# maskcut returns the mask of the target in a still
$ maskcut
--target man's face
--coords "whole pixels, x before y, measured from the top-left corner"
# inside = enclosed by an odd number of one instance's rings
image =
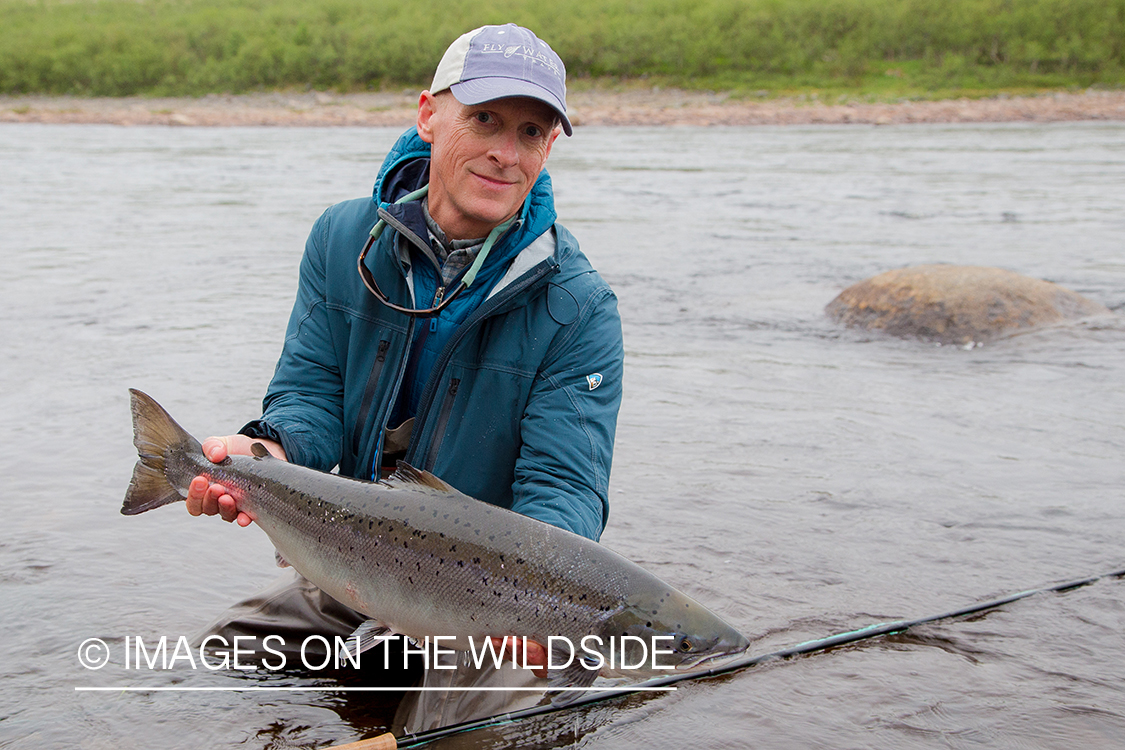
[[[560,131],[555,125],[556,115],[550,107],[534,99],[507,98],[472,106],[463,105],[448,91],[433,95],[424,90],[419,101],[418,132],[421,138],[432,145],[428,207],[431,215],[451,240],[484,237],[495,227],[518,213],[535,183]]]

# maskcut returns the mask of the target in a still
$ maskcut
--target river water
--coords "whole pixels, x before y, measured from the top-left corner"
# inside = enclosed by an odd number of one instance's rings
[[[1125,565],[1125,325],[1116,317],[1011,337],[970,351],[841,330],[823,316],[822,307],[847,285],[890,268],[934,262],[999,266],[1061,283],[1120,312],[1125,306],[1125,124],[855,126],[581,129],[550,158],[560,216],[619,295],[626,339],[627,377],[611,484],[612,512],[603,541],[724,615],[764,652],[878,622],[923,617],[1041,585],[1118,569]],[[318,748],[378,732],[387,715],[379,699],[353,693],[77,692],[79,686],[233,686],[248,679],[227,671],[124,669],[124,638],[194,635],[225,607],[278,575],[265,535],[168,509],[131,519],[117,513],[134,461],[126,388],[147,390],[197,436],[226,432],[255,417],[279,350],[306,232],[330,202],[365,194],[396,131],[383,129],[140,128],[0,125],[0,306],[4,351],[0,374],[3,512],[0,537],[0,748]],[[1125,581],[1110,578],[1068,593],[1036,596],[989,612],[680,688],[458,737],[456,747],[525,747],[996,748],[1123,747],[1125,738]],[[103,670],[84,670],[76,655],[87,638],[101,638],[114,656]],[[326,677],[283,672],[276,685],[325,685]]]

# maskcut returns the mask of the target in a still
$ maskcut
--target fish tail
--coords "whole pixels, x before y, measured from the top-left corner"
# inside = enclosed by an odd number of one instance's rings
[[[170,453],[201,451],[201,445],[173,420],[171,416],[152,398],[139,390],[130,389],[132,415],[134,430],[134,443],[139,455],[121,510],[123,515],[134,515],[184,499],[184,495],[169,482],[166,473],[166,460]]]

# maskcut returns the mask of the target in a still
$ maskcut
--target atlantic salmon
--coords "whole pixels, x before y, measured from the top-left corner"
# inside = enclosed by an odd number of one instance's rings
[[[184,499],[190,482],[199,474],[226,487],[238,505],[271,539],[279,558],[332,597],[396,632],[419,641],[441,635],[445,646],[464,650],[493,636],[524,636],[551,649],[549,687],[587,686],[599,675],[642,678],[694,667],[747,650],[748,640],[707,608],[634,563],[598,543],[543,522],[466,496],[431,474],[404,464],[387,480],[369,482],[321,472],[274,458],[257,442],[254,456],[230,456],[217,465],[204,456],[200,443],[188,433],[150,396],[130,389],[135,444],[139,457],[120,512],[131,516]],[[660,649],[660,658],[641,658],[640,649]]]

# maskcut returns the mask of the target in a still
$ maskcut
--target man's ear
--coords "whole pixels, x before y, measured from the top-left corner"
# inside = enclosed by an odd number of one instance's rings
[[[553,129],[550,135],[544,159],[544,163],[549,158],[554,142],[562,132],[562,128],[561,124]]]
[[[419,99],[416,128],[419,136],[423,141],[432,144],[434,143],[433,135],[432,120],[436,112],[436,101],[434,95],[427,90],[423,90]]]

